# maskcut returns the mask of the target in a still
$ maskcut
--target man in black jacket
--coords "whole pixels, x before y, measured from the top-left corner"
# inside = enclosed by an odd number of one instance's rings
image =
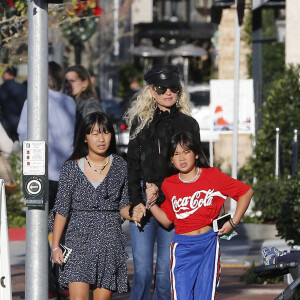
[[[24,102],[27,97],[27,88],[25,84],[21,84],[15,81],[15,78],[17,74],[17,70],[13,67],[9,67],[4,71],[3,76],[4,83],[0,87],[0,109],[1,113],[0,118],[2,124],[9,137],[14,141],[18,139],[17,129],[21,112],[23,107]]]

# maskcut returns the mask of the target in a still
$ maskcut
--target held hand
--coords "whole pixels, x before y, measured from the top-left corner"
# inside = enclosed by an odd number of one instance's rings
[[[61,250],[58,246],[58,248],[54,248],[52,251],[51,257],[52,255],[52,261],[57,264],[62,264],[64,260],[62,252],[62,248]]]
[[[230,233],[233,229],[233,228],[230,224],[228,220],[225,224],[224,222],[224,224],[220,230],[219,229],[218,236],[219,236]]]
[[[159,189],[158,188],[155,184],[146,182],[146,196],[147,200],[146,204],[146,208],[150,208],[156,203],[158,196]]]
[[[133,211],[132,220],[135,222],[136,226],[141,226],[140,222],[142,218],[146,215],[146,210],[145,206],[141,203],[139,204],[133,208]]]

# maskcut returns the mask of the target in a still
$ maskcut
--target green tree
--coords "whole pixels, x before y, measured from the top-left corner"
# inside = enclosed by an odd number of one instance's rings
[[[273,82],[270,89],[269,95],[262,108],[262,126],[255,139],[255,144],[254,152],[248,163],[241,171],[242,178],[254,187],[254,197],[255,201],[254,210],[262,212],[262,221],[267,222],[277,222],[277,228],[280,236],[296,244],[300,242],[299,236],[300,218],[299,210],[300,206],[299,171],[297,177],[291,178],[292,142],[295,128],[299,130],[300,126],[300,83],[299,78],[300,70],[300,66],[288,66],[282,76],[282,78]],[[280,127],[280,175],[277,181],[275,177],[275,145],[276,141],[275,128]],[[256,183],[252,184],[255,177]]]
[[[67,49],[75,48],[78,54],[84,49],[90,60],[90,67],[97,66],[101,60],[111,54],[115,43],[113,32],[115,10],[113,1],[108,1],[104,9],[100,8],[98,0],[66,0],[61,4],[48,4],[48,16],[49,38],[55,37],[55,41],[63,41]],[[8,64],[27,63],[28,15],[27,17],[28,0],[0,0],[0,76],[2,71]],[[129,21],[132,0],[124,0],[120,6],[118,22],[119,26],[119,40],[132,34],[130,30]],[[101,52],[98,48],[106,44],[107,51]]]
[[[132,77],[136,77],[140,79],[139,80],[142,87],[143,81],[143,76],[141,71],[137,69],[134,65],[130,64],[125,64],[127,65],[123,65],[120,69],[119,72],[120,88],[119,86],[120,97],[126,97],[130,89],[130,80]]]

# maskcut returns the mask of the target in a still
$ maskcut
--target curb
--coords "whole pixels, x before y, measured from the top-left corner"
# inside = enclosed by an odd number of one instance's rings
[[[245,268],[246,266],[242,264],[221,264],[221,267],[224,268]]]

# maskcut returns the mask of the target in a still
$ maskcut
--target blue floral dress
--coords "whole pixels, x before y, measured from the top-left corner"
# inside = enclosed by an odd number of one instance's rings
[[[58,191],[54,207],[50,215],[49,226],[50,230],[53,230],[54,215],[57,213],[68,218],[65,240],[65,245],[73,250],[64,268],[60,270],[59,282],[62,287],[67,287],[70,282],[83,282],[93,285],[122,293],[128,290],[127,281],[128,283],[126,259],[129,257],[125,251],[126,237],[121,227],[122,221],[119,211],[126,206],[130,204],[128,193],[127,168],[126,162],[119,156],[113,154],[113,159],[112,164],[105,178],[96,189],[77,165],[79,164],[75,161],[67,161],[63,166],[60,175]]]

